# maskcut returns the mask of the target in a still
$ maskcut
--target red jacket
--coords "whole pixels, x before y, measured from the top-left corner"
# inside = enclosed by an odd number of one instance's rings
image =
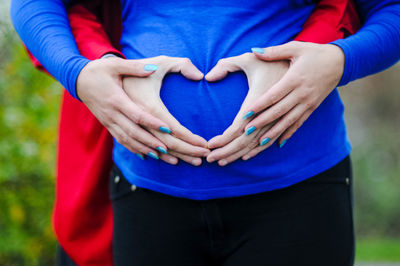
[[[58,139],[56,197],[53,213],[53,225],[57,239],[62,247],[78,265],[112,265],[112,229],[113,225],[111,204],[108,194],[108,177],[112,163],[112,137],[84,105],[64,91],[61,108]],[[68,12],[72,30],[81,54],[89,59],[96,59],[109,52],[118,53],[120,36],[122,28],[120,7],[117,2],[102,0],[91,0],[82,5],[73,6]],[[295,40],[319,43],[326,43],[346,36],[355,32],[360,25],[353,2],[349,0],[321,0],[318,4],[316,9],[305,24],[302,32],[297,36]],[[31,58],[36,67],[41,67],[35,58]]]

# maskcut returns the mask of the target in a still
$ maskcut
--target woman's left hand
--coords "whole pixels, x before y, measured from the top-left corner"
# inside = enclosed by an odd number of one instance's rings
[[[290,65],[288,70],[281,79],[244,110],[245,114],[254,114],[254,118],[246,125],[245,130],[247,131],[252,128],[260,129],[272,123],[274,125],[259,136],[259,144],[269,142],[268,145],[259,145],[240,157],[245,160],[255,156],[261,151],[267,148],[274,140],[279,139],[279,146],[282,147],[286,142],[297,130],[332,91],[338,84],[342,76],[344,68],[344,54],[340,48],[334,45],[328,44],[319,44],[299,42],[294,41],[283,45],[263,49],[259,48],[253,49],[254,54],[259,60],[266,61],[289,60]],[[218,157],[218,159],[224,166],[231,155],[224,157]],[[232,141],[225,138],[222,134],[217,141],[223,143]],[[213,156],[213,151],[209,156]]]

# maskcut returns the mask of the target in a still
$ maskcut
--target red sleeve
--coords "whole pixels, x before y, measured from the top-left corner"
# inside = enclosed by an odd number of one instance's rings
[[[68,12],[68,16],[73,34],[80,52],[82,55],[91,60],[97,59],[108,53],[111,53],[119,55],[123,57],[122,53],[113,47],[109,38],[105,32],[103,26],[96,16],[82,5],[74,5]]]
[[[361,26],[357,12],[355,7],[354,0],[321,0],[317,5],[314,11],[304,25],[303,29],[294,40],[318,43],[328,43],[355,33]]]

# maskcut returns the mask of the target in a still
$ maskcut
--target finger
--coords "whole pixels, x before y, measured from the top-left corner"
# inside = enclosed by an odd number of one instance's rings
[[[184,154],[179,153],[174,151],[170,151],[170,154],[186,162],[195,166],[198,166],[202,164],[202,159],[198,157],[195,157]]]
[[[260,138],[260,142],[264,139],[274,139],[278,137],[286,130],[298,120],[299,120],[302,115],[307,111],[307,109],[304,104],[299,104],[290,111],[284,116],[269,130]],[[284,143],[280,143],[280,147],[282,147]]]
[[[175,157],[169,154],[166,154],[160,153],[160,159],[169,164],[176,165],[178,163],[178,159]]]
[[[193,133],[185,127],[180,124],[169,112],[165,106],[160,100],[159,106],[157,106],[160,108],[154,111],[154,115],[164,121],[169,125],[171,132],[171,134],[177,138],[182,140],[190,144],[201,147],[205,148],[209,147],[207,145],[207,141],[202,137]]]
[[[171,68],[169,72],[179,72],[184,76],[189,79],[194,80],[201,80],[204,76],[204,75],[192,62],[189,58],[171,58],[171,60],[174,60],[174,64]]]
[[[241,70],[238,64],[235,63],[235,58],[237,57],[231,57],[227,58],[224,58],[219,60],[215,66],[209,71],[205,77],[207,81],[212,82],[220,80],[224,78],[227,74],[231,72],[235,72]]]
[[[224,159],[228,157],[233,154],[237,153],[238,151],[247,149],[250,147],[254,147],[259,144],[258,143],[258,137],[260,133],[260,130],[253,133],[255,135],[249,135],[243,134],[239,137],[234,139],[233,141],[226,145],[220,148],[213,150],[207,157],[207,161],[210,163]]]
[[[116,125],[114,124],[108,128],[113,137],[115,138],[117,142],[132,152],[138,154],[144,154],[154,159],[159,159],[159,155],[157,151],[131,138],[120,128]]]
[[[271,126],[272,125],[268,125],[259,132],[254,141],[253,141],[243,149],[238,150],[237,152],[230,155],[225,158],[220,159],[218,162],[218,163],[220,166],[224,166],[236,160],[245,155],[250,151],[258,146],[259,146],[259,144],[256,140],[258,139],[260,135],[264,134]]]
[[[145,127],[157,130],[161,132],[170,133],[171,131],[168,125],[164,122],[152,115],[146,112],[129,99],[125,93],[123,99],[114,104],[116,108],[127,117],[137,124]]]
[[[254,148],[244,155],[242,157],[243,160],[249,160],[249,159],[254,157],[262,151],[266,149],[272,145],[278,139],[277,138],[273,139],[262,139],[268,141],[262,141],[262,143],[256,147]],[[261,145],[262,144],[264,145]]]
[[[236,138],[240,137],[243,133],[243,130],[245,126],[245,123],[241,123],[237,122],[234,121],[224,132],[222,135],[219,135],[214,137],[208,141],[208,146],[211,150],[212,149],[218,148],[226,145],[232,141]]]
[[[167,146],[161,141],[153,135],[141,127],[134,123],[129,119],[122,114],[117,114],[114,118],[114,122],[131,138],[136,140],[154,149],[156,149],[167,150]]]
[[[297,56],[299,54],[299,50],[302,46],[300,42],[292,41],[294,42],[289,42],[285,44],[276,46],[272,46],[265,48],[252,48],[252,51],[257,58],[261,60],[267,61],[288,60],[292,58]]]
[[[169,152],[173,151],[188,155],[190,156],[201,157],[207,156],[210,152],[208,149],[197,146],[192,145],[175,137],[171,135],[163,134],[159,132],[154,130],[150,130],[151,134],[152,133],[166,144],[167,147]]]
[[[267,91],[257,100],[246,109],[245,113],[249,113],[251,112],[258,113],[263,110],[278,102],[296,88],[299,84],[298,80],[292,78],[290,71],[288,71],[282,78]]]
[[[305,112],[302,117],[291,126],[280,136],[279,140],[279,144],[282,145],[282,143],[287,141],[290,137],[291,138],[294,133],[299,129],[312,113],[314,111],[310,110],[306,112]]]
[[[158,65],[152,64],[147,64],[140,62],[136,60],[130,60],[118,58],[110,58],[106,61],[113,65],[112,66],[114,70],[119,75],[123,75],[141,77],[146,77],[152,74],[158,69]]]
[[[265,125],[269,124],[274,121],[282,117],[288,112],[295,106],[298,104],[299,99],[296,92],[292,92],[278,102],[259,114],[251,121],[246,126],[246,130],[249,128],[253,127],[257,128],[261,128]]]

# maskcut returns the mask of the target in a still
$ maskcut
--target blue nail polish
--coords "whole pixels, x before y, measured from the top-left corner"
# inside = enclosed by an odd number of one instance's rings
[[[263,48],[251,48],[252,51],[259,54],[264,54],[265,52]]]
[[[284,142],[283,140],[279,146],[281,148],[284,146],[287,141],[288,140],[284,140]]]
[[[254,115],[254,111],[250,111],[248,112],[243,116],[243,120],[245,120],[249,118]]]
[[[271,139],[267,137],[268,138],[265,138],[261,141],[260,146],[262,146],[268,143]]]
[[[144,70],[147,71],[154,71],[158,69],[158,66],[154,64],[147,64],[144,66]]]
[[[167,154],[166,148],[165,150],[164,148],[160,146],[156,148],[157,150],[165,154]]]
[[[256,127],[254,126],[252,126],[246,130],[246,135],[250,135],[252,133],[256,130]]]
[[[166,133],[170,134],[171,132],[171,131],[168,127],[162,126],[160,127],[160,131]]]
[[[154,159],[157,159],[158,161],[159,158],[155,153],[151,152],[149,152],[148,155],[149,156]]]
[[[135,154],[142,160],[144,160],[144,157],[140,154]]]

